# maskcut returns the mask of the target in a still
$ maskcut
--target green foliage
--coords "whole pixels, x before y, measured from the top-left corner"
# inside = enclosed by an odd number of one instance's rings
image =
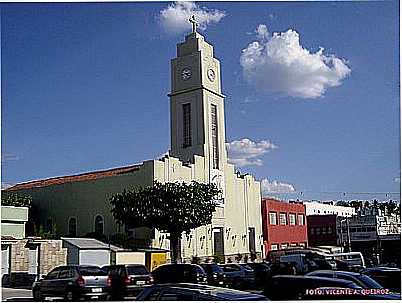
[[[43,225],[39,225],[39,227],[34,224],[34,235],[35,237],[39,237],[42,239],[46,239],[50,240],[54,239],[58,239],[56,226],[54,223],[52,229],[54,231],[45,231]]]
[[[341,201],[337,201],[336,204],[338,206],[347,206],[345,207],[350,206],[348,202],[347,201],[339,200]]]
[[[224,257],[221,255],[214,255],[213,258],[214,263],[215,263],[219,264],[224,263]]]
[[[155,181],[153,185],[145,188],[141,187],[136,190],[125,190],[121,193],[113,195],[109,200],[112,207],[112,214],[118,223],[128,225],[133,228],[142,227],[155,228],[162,232],[170,233],[171,245],[173,249],[173,261],[179,261],[180,257],[179,240],[183,232],[188,232],[192,229],[212,223],[212,214],[215,210],[216,205],[214,200],[221,192],[212,184],[199,183],[194,181],[189,184],[185,183],[162,183]]]
[[[213,199],[221,192],[214,185],[199,183],[194,181],[190,184],[182,183],[162,183],[155,181],[153,186],[142,188],[132,191],[125,190],[121,193],[116,194],[109,200],[112,206],[112,214],[118,223],[128,224],[133,227],[142,227],[155,228],[162,232],[177,234],[184,232],[190,232],[191,229],[211,223],[212,219],[212,214],[215,209],[215,203]]]
[[[30,207],[32,202],[32,198],[28,195],[24,195],[11,192],[3,191],[1,193],[1,204],[4,206],[26,207]]]

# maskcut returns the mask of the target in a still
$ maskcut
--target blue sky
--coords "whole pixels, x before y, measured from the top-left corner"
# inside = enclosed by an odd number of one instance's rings
[[[170,59],[175,57],[176,43],[182,41],[188,29],[181,15],[191,12],[196,14],[201,23],[202,33],[215,49],[215,55],[221,62],[223,91],[226,96],[226,135],[230,156],[240,171],[252,173],[260,180],[267,195],[288,199],[399,199],[400,190],[399,1],[377,2],[198,2],[184,6],[170,2],[140,3],[1,4],[2,72],[2,185],[38,179],[104,169],[137,163],[154,158],[168,150],[170,143],[169,117]],[[262,52],[256,54],[255,46]]]

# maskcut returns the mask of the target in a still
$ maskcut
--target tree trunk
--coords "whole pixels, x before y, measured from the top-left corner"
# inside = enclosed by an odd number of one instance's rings
[[[170,237],[170,241],[172,257],[171,260],[173,264],[181,263],[181,234],[172,234],[171,232]]]

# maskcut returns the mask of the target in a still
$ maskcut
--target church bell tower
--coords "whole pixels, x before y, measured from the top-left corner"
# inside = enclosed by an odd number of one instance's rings
[[[193,162],[193,155],[203,156],[205,160],[205,167],[210,173],[210,180],[218,175],[222,178],[227,159],[225,143],[224,96],[221,92],[220,62],[214,57],[213,46],[206,42],[203,36],[196,32],[197,24],[193,16],[190,20],[193,25],[193,31],[185,37],[185,42],[177,44],[177,57],[171,60],[171,88],[170,99],[171,131],[171,149],[170,154],[184,162]]]

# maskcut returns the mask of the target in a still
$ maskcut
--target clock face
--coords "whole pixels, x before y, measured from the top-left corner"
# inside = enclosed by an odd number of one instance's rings
[[[184,68],[181,72],[181,77],[184,81],[190,79],[192,74],[191,69],[187,68]]]
[[[208,78],[210,81],[214,81],[215,77],[215,73],[213,69],[208,69],[207,74]]]

